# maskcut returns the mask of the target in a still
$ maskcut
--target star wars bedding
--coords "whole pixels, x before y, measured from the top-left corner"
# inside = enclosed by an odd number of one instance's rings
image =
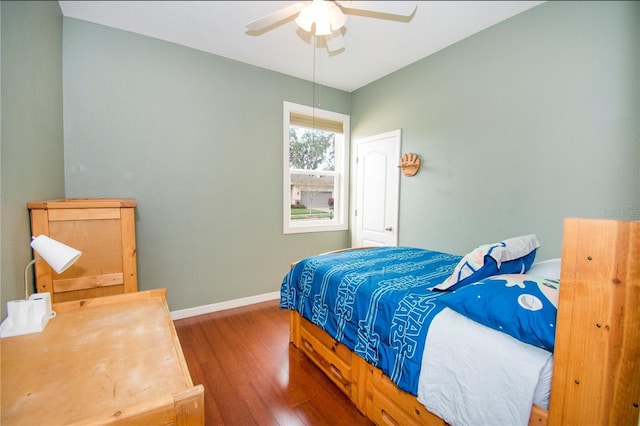
[[[298,262],[285,277],[281,289],[281,308],[295,310],[367,361],[387,374],[401,389],[416,395],[424,345],[429,324],[438,312],[445,307],[436,301],[445,293],[431,292],[430,288],[444,281],[453,271],[461,256],[423,249],[406,247],[380,247],[364,250],[356,250],[311,257]]]

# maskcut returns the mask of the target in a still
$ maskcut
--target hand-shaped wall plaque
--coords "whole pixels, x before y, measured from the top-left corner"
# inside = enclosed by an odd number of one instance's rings
[[[418,171],[420,167],[421,162],[417,154],[411,153],[406,153],[402,155],[400,166],[397,167],[401,168],[402,172],[405,176],[414,176]]]

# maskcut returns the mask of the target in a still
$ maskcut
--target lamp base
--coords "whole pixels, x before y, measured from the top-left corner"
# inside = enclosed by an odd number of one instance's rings
[[[51,302],[51,294],[47,292],[32,294],[28,300],[19,300],[9,301],[7,304],[8,317],[0,324],[0,337],[7,337],[42,332],[51,318],[55,317],[55,312],[52,311]]]

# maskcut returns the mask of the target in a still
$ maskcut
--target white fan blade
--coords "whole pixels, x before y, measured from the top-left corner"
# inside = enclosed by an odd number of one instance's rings
[[[417,5],[416,1],[371,1],[347,0],[345,1],[336,1],[340,6],[347,9],[360,10],[377,13],[402,16],[408,17],[412,15],[416,9]]]
[[[344,39],[340,30],[334,30],[331,35],[325,36],[325,40],[327,47],[328,52],[334,52],[345,48]]]
[[[259,31],[269,27],[298,13],[305,7],[305,4],[299,2],[286,7],[265,16],[259,19],[249,23],[245,25],[248,30],[255,31]]]

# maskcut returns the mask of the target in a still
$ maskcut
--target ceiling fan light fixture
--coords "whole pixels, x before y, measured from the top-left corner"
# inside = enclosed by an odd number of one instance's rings
[[[310,6],[306,6],[299,14],[295,20],[296,24],[302,29],[307,32],[311,32],[314,21],[313,12]]]
[[[344,49],[344,39],[341,29],[346,24],[347,18],[344,12],[351,13],[356,10],[384,15],[395,15],[401,17],[411,19],[417,8],[417,2],[403,1],[362,1],[340,0],[313,0],[304,2],[299,1],[269,14],[246,25],[247,29],[255,33],[266,31],[272,26],[280,25],[296,15],[295,21],[299,28],[309,33],[324,37],[328,52],[334,52]],[[394,19],[392,16],[387,19]]]
[[[315,35],[327,36],[343,27],[346,22],[346,17],[342,11],[337,5],[330,1],[320,0],[313,0],[313,2],[302,9],[295,20],[296,24],[302,29],[307,32],[312,32],[315,23]]]
[[[316,20],[316,24],[315,33],[317,35],[321,35],[325,36],[331,34],[331,27],[330,22],[327,16],[324,16]]]
[[[345,25],[347,18],[346,16],[338,6],[333,3],[328,3],[327,13],[331,28],[332,31],[337,31]]]

